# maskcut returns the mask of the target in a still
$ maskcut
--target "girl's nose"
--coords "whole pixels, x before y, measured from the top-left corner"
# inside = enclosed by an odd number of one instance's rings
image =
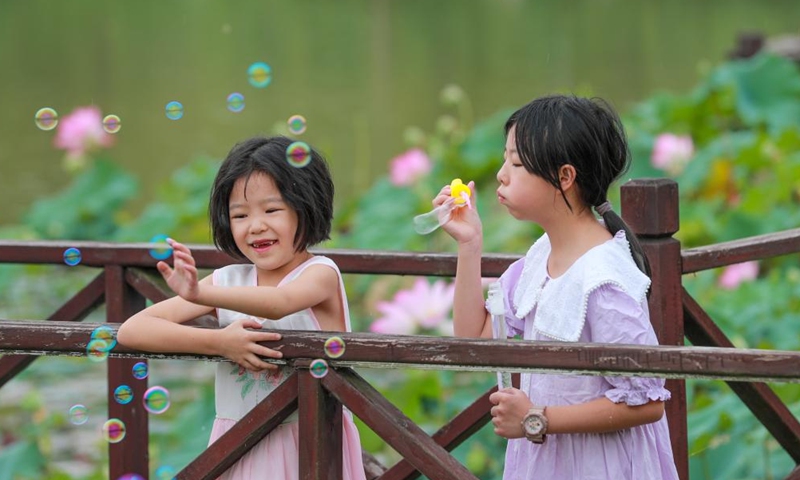
[[[250,224],[250,233],[255,234],[260,233],[266,230],[267,228],[266,222],[256,216]]]
[[[496,177],[499,183],[503,185],[506,185],[507,176],[506,171],[506,162],[504,162],[501,166],[497,173]]]

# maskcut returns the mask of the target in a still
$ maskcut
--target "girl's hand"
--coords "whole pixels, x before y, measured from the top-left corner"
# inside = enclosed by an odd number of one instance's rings
[[[263,361],[258,357],[279,358],[283,356],[281,352],[260,345],[256,342],[281,340],[281,334],[269,331],[259,332],[252,332],[247,328],[261,329],[261,324],[253,319],[242,319],[234,322],[220,331],[220,353],[227,358],[248,370],[254,372],[265,370],[276,370],[280,366]]]
[[[514,438],[520,438],[524,437],[524,433],[522,425],[522,420],[529,410],[534,406],[525,393],[515,388],[506,388],[492,394],[489,399],[495,406],[491,408],[492,421],[495,434],[509,439]]]
[[[450,220],[441,227],[460,244],[468,244],[482,238],[482,227],[480,218],[477,211],[476,196],[474,181],[468,183],[471,193],[470,200],[471,208],[467,206],[456,208],[452,211]],[[445,203],[450,197],[451,190],[450,185],[445,185],[432,202],[434,208],[438,207]]]
[[[165,262],[161,261],[157,263],[157,268],[171,289],[182,298],[190,302],[195,302],[199,293],[199,289],[195,261],[189,248],[182,244],[169,238],[166,242],[173,248],[174,268],[172,268]]]

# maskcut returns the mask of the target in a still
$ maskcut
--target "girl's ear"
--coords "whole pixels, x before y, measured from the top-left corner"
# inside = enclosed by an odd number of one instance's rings
[[[561,188],[565,192],[575,185],[576,181],[576,171],[574,167],[570,164],[564,164],[559,169],[559,180]]]

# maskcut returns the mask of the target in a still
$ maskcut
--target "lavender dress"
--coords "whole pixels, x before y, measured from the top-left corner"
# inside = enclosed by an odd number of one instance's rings
[[[635,268],[625,235],[621,231],[614,238],[584,254],[564,275],[554,279],[548,276],[546,265],[550,250],[549,240],[544,236],[532,246],[526,257],[514,263],[500,279],[505,299],[506,321],[510,336],[520,335],[526,340],[587,342],[656,345],[657,339],[649,320],[646,297],[649,280]],[[544,445],[533,444],[524,438],[508,440],[504,479],[593,480],[677,480],[666,417],[662,417],[659,421],[625,430],[601,434],[549,434]],[[535,404],[544,406],[581,404],[604,396],[613,402],[640,406],[651,400],[668,400],[670,396],[663,379],[619,376],[607,377],[578,375],[522,374],[521,389]]]

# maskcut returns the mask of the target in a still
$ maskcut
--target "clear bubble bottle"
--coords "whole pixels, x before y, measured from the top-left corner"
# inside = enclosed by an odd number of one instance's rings
[[[450,198],[446,200],[443,204],[429,212],[414,217],[413,221],[415,230],[418,234],[429,234],[448,222],[451,218],[451,213],[456,209],[465,206],[471,207],[470,199],[471,195],[471,191],[469,187],[463,183],[461,179],[455,178],[450,185],[451,189]]]

